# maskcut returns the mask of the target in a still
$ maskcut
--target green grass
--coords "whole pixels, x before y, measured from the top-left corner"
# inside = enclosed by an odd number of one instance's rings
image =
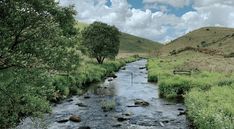
[[[161,50],[160,48],[160,53],[163,55],[169,55],[170,52],[174,50],[178,50],[185,47],[189,46],[197,48],[197,47],[202,48],[215,49],[225,54],[229,54],[233,52],[234,44],[233,45],[234,34],[234,30],[233,28],[213,27],[204,27],[206,28],[201,28],[197,30],[191,32],[183,36],[178,38],[163,46]]]
[[[188,93],[185,98],[185,103],[187,107],[188,111],[187,113],[189,118],[193,121],[193,123],[197,128],[202,129],[233,129],[234,127],[234,98],[234,87],[228,86],[222,87],[214,86],[216,87],[212,87],[209,91],[203,91],[197,90],[195,89]]]
[[[150,40],[135,36],[134,36],[126,33],[122,33],[122,35],[120,37],[120,52],[125,53],[149,53],[150,55],[150,51],[152,53],[157,51],[162,45],[156,42]]]
[[[234,99],[234,76],[232,73],[223,71],[223,72],[212,70],[208,70],[209,64],[208,62],[206,65],[207,66],[191,68],[193,67],[187,67],[188,58],[190,62],[193,61],[197,58],[205,59],[205,57],[200,55],[192,54],[187,53],[182,55],[159,58],[153,58],[148,60],[148,65],[147,65],[149,72],[148,77],[149,81],[158,82],[159,86],[159,90],[161,97],[172,99],[181,96],[185,98],[185,104],[187,108],[187,113],[188,117],[198,129],[234,129]],[[192,75],[174,75],[172,71],[176,69],[187,70],[192,70]],[[229,65],[223,64],[227,67]],[[194,68],[198,68],[198,70]]]
[[[103,63],[105,64],[99,64],[95,61],[91,59],[86,57],[81,63],[78,69],[73,71],[69,75],[58,73],[60,72],[50,73],[47,71],[41,71],[37,69],[32,69],[28,70],[28,71],[24,69],[20,70],[16,69],[9,69],[1,71],[0,76],[2,79],[0,82],[0,123],[1,121],[0,128],[7,128],[16,126],[20,119],[24,118],[29,116],[36,117],[42,116],[43,113],[47,113],[51,111],[50,102],[57,102],[70,96],[82,93],[82,89],[87,88],[90,83],[101,81],[104,77],[118,70],[122,66],[129,62],[139,59],[139,57],[131,57],[113,60],[108,60]],[[109,107],[108,102],[106,107]],[[40,74],[40,77],[36,76]]]
[[[102,64],[98,64],[96,61],[90,60],[89,59],[83,62],[79,68],[74,72],[67,76],[56,75],[54,79],[54,85],[58,94],[56,94],[55,98],[59,100],[64,98],[71,94],[76,94],[80,93],[79,89],[80,90],[88,86],[89,83],[97,82],[101,81],[104,77],[109,75],[116,71],[118,71],[119,68],[125,65],[125,64],[136,60],[140,58],[137,57],[127,57],[129,58],[124,58],[113,60],[108,60],[106,61]]]
[[[191,76],[187,75],[175,75],[173,74],[173,70],[178,69],[185,69],[184,67],[180,67],[180,66],[184,66],[183,64],[185,63],[186,59],[182,58],[172,59],[174,60],[167,58],[156,58],[154,59],[149,59],[148,62],[148,66],[147,66],[149,70],[148,76],[148,80],[152,82],[158,82],[161,96],[168,98],[173,98],[177,96],[182,96],[192,89],[193,88],[197,87],[201,89],[202,90],[206,90],[210,89],[213,85],[220,85],[218,86],[226,85],[230,85],[234,83],[234,76],[231,74],[219,72],[201,71],[197,72],[192,70],[192,74]]]
[[[124,53],[129,54],[127,53],[138,54],[148,54],[156,52],[156,51],[163,45],[157,42],[153,41],[143,38],[135,36],[125,33],[121,33],[120,38],[120,54]],[[88,26],[89,25],[81,22],[78,22],[77,24],[77,28],[79,28],[81,30]]]
[[[107,112],[115,109],[116,105],[116,103],[114,99],[109,99],[111,100],[103,100],[101,103],[101,107],[105,113],[106,112]]]

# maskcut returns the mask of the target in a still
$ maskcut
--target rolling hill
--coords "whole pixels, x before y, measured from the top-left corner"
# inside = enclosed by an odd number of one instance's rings
[[[130,55],[133,54],[148,54],[153,53],[159,49],[159,48],[163,45],[157,42],[153,41],[143,38],[132,35],[125,33],[122,32],[120,36],[120,54]],[[88,26],[88,24],[80,22],[78,22],[77,25],[77,27],[81,30]]]
[[[191,32],[177,39],[176,39],[169,43],[163,46],[160,50],[160,54],[163,55],[168,55],[173,51],[177,51],[182,49],[186,47],[192,47],[198,49],[214,50],[225,55],[229,54],[233,52],[234,52],[234,29],[230,28],[216,27],[205,27]]]

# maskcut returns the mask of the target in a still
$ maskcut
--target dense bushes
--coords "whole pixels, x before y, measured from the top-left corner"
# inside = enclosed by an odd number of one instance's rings
[[[51,98],[53,94],[54,90],[54,88],[51,83],[50,77],[46,74],[42,74],[43,71],[33,70],[33,69],[29,71],[27,70],[9,69],[7,70],[1,71],[0,76],[3,80],[0,81],[0,116],[0,128],[8,128],[8,127],[13,125],[18,122],[19,122],[20,119],[30,115],[31,116],[38,116],[43,112],[49,112],[50,110],[49,102],[47,101],[46,100]],[[39,75],[41,76],[36,76]]]

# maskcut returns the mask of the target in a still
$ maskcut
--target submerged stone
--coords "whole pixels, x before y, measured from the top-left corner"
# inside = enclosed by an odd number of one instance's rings
[[[69,121],[68,119],[61,119],[63,120],[59,120],[56,122],[61,123],[65,123]]]
[[[82,127],[77,128],[79,129],[92,129],[90,127],[86,126],[82,126]]]
[[[79,116],[73,115],[69,118],[70,121],[75,122],[80,122],[81,120]]]
[[[149,102],[145,101],[141,99],[136,99],[138,100],[135,100],[134,104],[138,106],[144,106],[142,107],[149,106]]]

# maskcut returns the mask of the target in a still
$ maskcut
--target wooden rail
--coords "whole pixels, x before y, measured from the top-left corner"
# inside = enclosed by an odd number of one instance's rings
[[[173,74],[186,75],[191,75],[192,73],[192,71],[188,70],[173,70]]]

